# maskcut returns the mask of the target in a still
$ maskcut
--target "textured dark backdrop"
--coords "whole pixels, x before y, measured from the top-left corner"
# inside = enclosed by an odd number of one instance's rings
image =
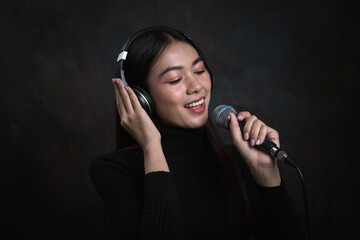
[[[0,1],[1,112],[0,123],[2,163],[0,169],[1,198],[1,237],[10,232],[14,239],[34,237],[41,239],[104,239],[104,221],[102,201],[93,188],[88,175],[88,163],[97,155],[114,150],[114,108],[111,78],[117,53],[124,41],[134,32],[146,26],[165,24],[180,28],[194,39],[202,49],[216,78],[211,108],[219,104],[232,104],[238,109],[249,110],[267,123],[280,131],[283,148],[291,154],[303,171],[308,191],[312,230],[316,239],[358,239],[359,214],[359,162],[356,154],[359,118],[357,112],[355,80],[359,79],[358,62],[359,44],[358,1],[256,1],[252,0],[236,1],[175,0],[139,1],[72,1],[45,0],[41,1]],[[282,165],[281,171],[304,227],[304,215],[300,182],[294,170]],[[228,142],[229,134],[221,132]]]

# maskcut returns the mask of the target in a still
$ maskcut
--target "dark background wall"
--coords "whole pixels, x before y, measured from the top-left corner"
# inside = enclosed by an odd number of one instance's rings
[[[1,193],[1,237],[10,232],[14,239],[33,237],[52,239],[104,239],[104,221],[102,201],[93,188],[88,175],[88,164],[95,156],[114,150],[114,100],[111,79],[117,54],[123,42],[134,32],[144,27],[162,24],[178,27],[192,37],[202,49],[216,78],[210,111],[219,104],[233,104],[238,110],[247,109],[280,132],[282,145],[294,158],[302,170],[308,190],[311,222],[314,239],[359,239],[359,165],[357,150],[359,122],[356,82],[359,78],[358,61],[359,48],[358,1],[252,1],[206,1],[202,0],[184,1],[171,0],[145,1],[72,1],[44,0],[40,1],[0,1],[1,62],[0,81],[1,115],[0,119],[1,153],[0,181]],[[304,227],[304,214],[300,181],[294,170],[280,164],[282,175]],[[229,134],[222,132],[223,137],[229,142]]]

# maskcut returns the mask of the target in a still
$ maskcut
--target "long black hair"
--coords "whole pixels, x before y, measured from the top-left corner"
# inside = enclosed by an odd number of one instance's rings
[[[207,141],[214,151],[217,157],[216,168],[226,194],[228,205],[228,211],[229,223],[234,231],[234,238],[245,232],[240,233],[239,231],[249,230],[249,205],[246,190],[239,170],[228,149],[225,145],[213,124],[209,118],[206,124],[206,131]],[[128,48],[128,55],[123,67],[127,79],[129,84],[136,85],[149,92],[149,88],[147,84],[148,75],[151,69],[165,48],[175,41],[187,43],[195,48],[201,57],[204,58],[202,54],[192,40],[185,35],[179,30],[167,27],[156,27],[138,34]],[[116,107],[116,146],[117,150],[135,146],[138,146],[136,142],[121,126]],[[118,67],[114,77],[120,77]],[[208,71],[210,71],[204,59],[203,60]]]

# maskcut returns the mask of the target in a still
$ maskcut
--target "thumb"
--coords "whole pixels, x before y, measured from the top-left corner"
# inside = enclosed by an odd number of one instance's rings
[[[230,113],[230,130],[234,143],[239,141],[242,140],[242,133],[238,123],[238,121],[234,113]]]
[[[234,144],[238,149],[240,151],[241,151],[247,147],[248,147],[248,143],[247,141],[243,139],[243,135],[241,130],[236,116],[232,113],[230,113],[230,130]]]

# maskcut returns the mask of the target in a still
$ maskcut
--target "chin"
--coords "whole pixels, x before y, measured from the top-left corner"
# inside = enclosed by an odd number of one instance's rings
[[[204,123],[200,124],[196,124],[195,126],[195,124],[189,127],[186,127],[190,129],[195,129],[203,127],[206,123],[205,121]]]
[[[189,128],[193,128],[193,129],[202,127],[203,126],[207,123],[208,117],[207,113],[206,115],[202,116],[200,117],[202,118],[194,119],[193,121],[189,121],[186,125],[188,125],[185,127]]]
[[[169,114],[166,114],[158,113],[159,118],[165,125],[181,128],[187,128],[194,129],[202,127],[207,123],[208,119],[208,109],[206,108],[203,113],[200,114],[196,116],[189,114],[186,110],[186,113],[182,112],[179,114],[174,113],[170,116],[174,116],[170,118],[169,119]]]
[[[183,128],[194,129],[202,127],[206,124],[208,119],[206,114],[206,116],[202,116],[198,118],[194,119],[186,118],[182,120],[174,122],[173,119],[168,119],[160,118],[165,125],[171,126],[179,128]]]

